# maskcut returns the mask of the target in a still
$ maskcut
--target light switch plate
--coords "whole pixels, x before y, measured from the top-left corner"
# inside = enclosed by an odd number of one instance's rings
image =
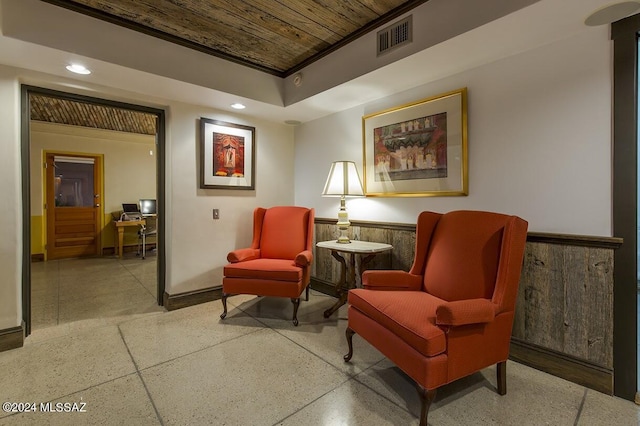
[[[219,209],[213,209],[213,219],[215,220],[219,219]]]

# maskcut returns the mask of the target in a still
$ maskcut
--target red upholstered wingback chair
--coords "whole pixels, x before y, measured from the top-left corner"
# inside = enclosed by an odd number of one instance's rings
[[[297,313],[302,292],[306,290],[306,299],[310,298],[308,287],[311,267],[314,218],[314,209],[292,206],[279,206],[270,208],[255,208],[254,213],[253,236],[251,247],[236,250],[229,253],[226,259],[230,262],[224,269],[222,304],[224,309],[220,317],[224,319],[227,314],[227,296],[235,294],[249,294],[262,296],[290,297],[294,305],[293,320],[294,325],[298,325]]]
[[[422,403],[420,425],[427,425],[428,409],[439,387],[497,363],[497,390],[500,395],[506,394],[506,362],[508,357],[515,305],[527,234],[527,222],[518,217],[479,211],[457,211],[444,214],[422,211],[417,220],[415,256],[410,272],[394,270],[366,270],[362,278],[363,288],[351,290],[348,296],[348,327],[346,333],[349,351],[343,358],[348,362],[353,355],[352,337],[357,333],[379,350],[416,382]]]

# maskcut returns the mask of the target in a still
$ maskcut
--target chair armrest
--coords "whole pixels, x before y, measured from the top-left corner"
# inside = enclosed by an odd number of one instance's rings
[[[242,249],[238,249],[228,253],[227,260],[231,263],[236,263],[244,261],[256,259],[260,257],[260,250],[252,248],[244,248]]]
[[[309,250],[305,250],[300,253],[296,256],[295,261],[296,266],[303,267],[309,266],[311,264],[313,257],[312,252]]]
[[[416,291],[422,288],[422,275],[414,275],[401,270],[368,270],[363,273],[362,278],[362,284],[365,289],[380,290],[411,290]]]
[[[493,321],[498,305],[494,304],[491,300],[481,298],[479,299],[472,299],[449,302],[439,306],[436,310],[436,325],[456,326],[472,324],[487,323]]]

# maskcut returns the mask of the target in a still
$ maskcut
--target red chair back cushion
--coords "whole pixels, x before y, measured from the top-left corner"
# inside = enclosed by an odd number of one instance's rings
[[[433,233],[427,257],[427,262],[424,275],[424,290],[439,298],[449,301],[477,298],[492,298],[496,281],[503,231],[509,216],[493,213],[474,211],[457,211],[442,215]]]
[[[264,216],[260,241],[261,258],[284,259],[294,259],[298,253],[304,251],[307,247],[307,242],[310,210],[304,207],[288,206],[280,206],[267,209]]]

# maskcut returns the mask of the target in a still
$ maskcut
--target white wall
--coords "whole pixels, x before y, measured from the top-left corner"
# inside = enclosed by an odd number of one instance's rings
[[[296,129],[296,204],[317,207],[316,217],[336,218],[339,200],[320,196],[331,162],[342,159],[356,161],[362,174],[362,116],[368,114],[463,87],[468,87],[469,196],[463,197],[375,198],[354,198],[346,201],[350,219],[406,223],[414,223],[419,212],[425,210],[443,212],[459,209],[480,209],[519,215],[529,221],[529,231],[602,236],[612,236],[611,198],[612,173],[611,154],[612,139],[611,120],[612,77],[611,64],[612,47],[606,27],[586,28],[581,34],[513,56],[368,104],[303,124]]]
[[[312,96],[393,63],[401,59],[430,48],[514,12],[540,0],[483,0],[480,8],[477,0],[429,0],[392,20],[383,24],[352,41],[331,54],[308,65],[302,70],[303,83],[300,87],[293,85],[294,73],[285,79],[285,105],[291,105],[308,97]],[[377,32],[411,15],[413,20],[412,41],[396,50],[392,49],[381,55],[376,55]],[[489,48],[481,50],[483,56],[487,56]]]
[[[252,214],[256,206],[267,207],[294,203],[293,163],[294,155],[293,130],[288,126],[263,122],[244,117],[236,117],[223,113],[184,104],[173,104],[170,113],[170,157],[168,166],[171,176],[168,184],[171,215],[169,225],[172,235],[167,239],[168,253],[168,280],[166,292],[174,294],[222,284],[222,270],[225,265],[228,252],[234,249],[249,246],[252,238]],[[256,153],[256,170],[255,191],[243,190],[225,190],[199,189],[199,182],[197,149],[198,145],[198,120],[200,116],[255,127]],[[220,219],[212,220],[212,211],[216,207],[220,212]]]
[[[21,264],[22,250],[22,215],[20,149],[20,106],[19,87],[17,81],[17,72],[14,68],[0,67],[0,180],[3,184],[1,193],[3,201],[0,205],[0,259],[0,330],[17,326],[21,324],[21,280],[22,268]]]

